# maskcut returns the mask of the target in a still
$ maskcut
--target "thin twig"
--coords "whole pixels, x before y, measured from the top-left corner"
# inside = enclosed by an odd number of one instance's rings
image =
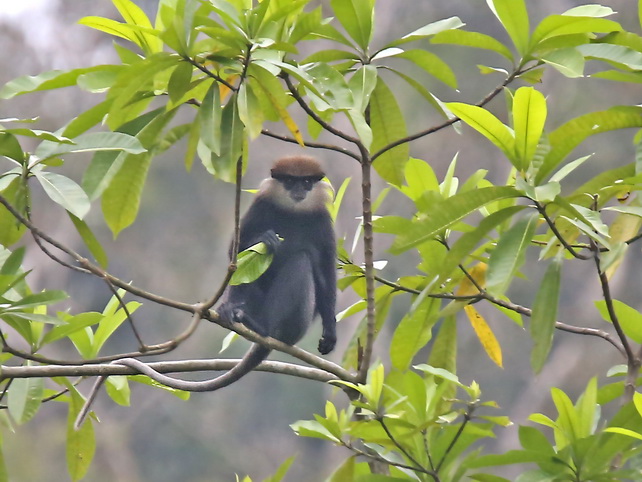
[[[575,250],[573,246],[568,243],[559,231],[556,226],[554,222],[548,215],[546,211],[546,207],[539,203],[540,202],[535,201],[535,206],[537,210],[542,216],[553,233],[563,246],[571,255],[577,259],[584,260],[592,259],[593,255],[585,255],[580,253]]]
[[[359,146],[362,142],[357,138],[349,135],[331,125],[314,112],[301,96],[287,74],[283,74],[282,76],[292,96],[306,113],[325,130],[340,138]]]
[[[231,84],[221,77],[216,74],[212,72],[203,65],[188,56],[183,56],[183,59],[191,64],[195,67],[200,70],[208,76],[212,78],[219,83],[223,84],[232,91],[237,91],[238,88]]]
[[[388,437],[399,450],[415,467],[423,472],[430,472],[427,468],[423,467],[421,463],[416,460],[401,444],[391,432],[385,422],[384,417],[378,417],[377,420],[380,424]]]

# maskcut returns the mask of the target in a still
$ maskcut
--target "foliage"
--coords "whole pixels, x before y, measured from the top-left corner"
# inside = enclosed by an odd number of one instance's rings
[[[385,480],[502,481],[494,469],[505,464],[526,464],[517,481],[638,479],[642,428],[642,399],[636,391],[642,357],[641,312],[615,299],[609,282],[640,237],[642,210],[637,193],[642,187],[641,134],[634,135],[638,158],[601,172],[575,190],[567,179],[589,159],[572,155],[587,138],[603,132],[642,127],[642,107],[618,105],[580,115],[554,127],[547,120],[547,99],[535,86],[551,68],[571,79],[584,76],[586,62],[591,62],[594,77],[619,82],[642,83],[642,36],[623,30],[611,8],[591,3],[548,16],[532,27],[525,0],[487,0],[489,6],[511,41],[507,44],[483,33],[468,30],[458,17],[438,20],[382,44],[372,43],[377,14],[374,0],[330,0],[331,18],[305,0],[160,0],[154,23],[131,0],[112,0],[123,20],[86,16],[79,23],[124,40],[114,45],[121,63],[20,77],[0,89],[2,99],[70,86],[105,96],[54,133],[28,127],[35,119],[0,119],[0,154],[6,167],[0,175],[0,300],[3,398],[12,424],[22,424],[36,416],[42,403],[55,400],[68,404],[67,464],[73,481],[85,477],[95,445],[91,416],[77,431],[73,423],[86,401],[73,380],[79,365],[53,378],[37,368],[69,364],[39,354],[48,345],[70,340],[85,365],[107,363],[132,354],[103,355],[103,346],[124,321],[133,325],[141,353],[164,354],[189,337],[201,319],[223,323],[212,309],[218,297],[196,305],[151,294],[108,273],[105,251],[85,220],[91,201],[100,199],[103,218],[114,237],[135,222],[153,158],[185,138],[185,167],[189,172],[196,157],[215,179],[239,185],[239,175],[252,168],[251,141],[260,136],[344,154],[362,166],[362,254],[340,243],[341,290],[351,289],[360,300],[338,316],[363,315],[338,367],[286,346],[275,345],[324,371],[350,398],[343,408],[328,400],[324,414],[292,425],[297,434],[345,447],[349,455],[327,480],[381,481]],[[611,371],[618,381],[600,386],[595,377],[575,403],[559,388],[550,389],[559,416],[530,415],[535,425],[518,427],[520,449],[489,455],[484,445],[498,427],[512,424],[475,382],[464,384],[457,375],[457,315],[462,311],[491,360],[502,367],[502,349],[480,305],[492,306],[521,326],[526,316],[532,341],[531,364],[537,374],[546,363],[556,330],[598,337],[620,351],[626,364]],[[409,156],[409,142],[439,132],[461,121],[495,146],[510,173],[505,184],[491,184],[482,168],[463,181],[456,177],[457,157],[440,181],[427,162]],[[104,280],[114,297],[101,312],[70,314],[49,308],[67,295],[58,289],[32,293],[22,266],[28,230],[37,242],[28,249],[42,249],[63,265]],[[483,49],[495,55],[499,66],[479,66],[481,74],[504,75],[497,87],[476,104],[440,100],[432,90],[437,81],[451,89],[450,98],[459,98],[457,77],[445,58],[433,52],[433,45],[445,45],[455,56],[459,47]],[[594,282],[605,299],[595,302],[606,324],[600,330],[557,321],[563,268],[584,261],[595,266]],[[125,294],[194,314],[194,324],[174,340],[149,347],[140,339],[130,316],[141,303],[124,301]],[[31,189],[40,189],[69,215],[94,262],[53,239],[31,222]],[[411,251],[418,259],[417,269],[392,281],[376,274],[372,245],[373,232],[392,234],[391,257]],[[412,133],[391,81],[397,76],[445,120]],[[372,205],[371,170],[415,205],[412,216],[372,216],[385,200],[386,190]],[[548,265],[528,308],[510,301],[511,287],[521,278],[531,278],[522,269],[529,253]],[[389,349],[389,368],[372,359],[372,345],[386,323],[391,302],[399,297],[406,303],[405,316],[394,329]],[[242,283],[256,278],[268,264],[258,245],[240,256],[237,272],[231,265],[226,282]],[[57,171],[78,152],[94,153],[80,184]],[[129,405],[129,378],[110,377],[107,392],[117,404]],[[617,398],[623,405],[609,420],[601,420],[601,407]],[[280,122],[285,135],[264,128],[266,121]],[[299,52],[304,43],[321,46],[305,58]],[[428,363],[416,364],[420,352],[430,343]],[[501,93],[505,93],[505,107],[487,107]],[[271,480],[281,480],[292,462],[290,458]],[[265,342],[242,327],[230,327],[256,341]],[[337,145],[315,140],[324,130]],[[28,352],[16,349],[15,337],[29,346]],[[23,147],[29,137],[38,143],[31,152]],[[297,120],[303,113],[307,119],[306,129]],[[9,478],[0,464],[0,481]]]

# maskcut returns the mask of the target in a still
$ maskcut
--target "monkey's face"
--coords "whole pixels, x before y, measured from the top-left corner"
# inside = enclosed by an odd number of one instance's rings
[[[274,202],[285,209],[293,211],[315,211],[324,209],[326,205],[331,199],[332,188],[327,182],[323,182],[319,176],[291,176],[282,175],[264,180],[260,190],[262,194],[268,197]]]

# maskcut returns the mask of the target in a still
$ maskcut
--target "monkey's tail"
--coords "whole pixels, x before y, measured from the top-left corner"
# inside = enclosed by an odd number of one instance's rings
[[[130,367],[158,382],[175,389],[198,392],[214,391],[229,385],[240,379],[259,365],[269,354],[271,350],[259,344],[253,344],[236,366],[222,375],[213,379],[202,381],[188,381],[167,376],[158,372],[146,364],[134,358],[126,358],[118,360],[113,363]],[[102,376],[97,379],[87,400],[78,415],[74,424],[74,429],[78,430],[89,413],[91,405],[107,376]]]
[[[240,379],[258,366],[261,362],[267,358],[271,350],[259,344],[254,344],[246,353],[236,366],[225,373],[213,379],[202,381],[190,381],[174,378],[160,373],[155,370],[146,364],[134,358],[127,358],[118,360],[113,363],[127,366],[134,369],[158,382],[171,388],[187,391],[200,392],[214,391],[229,385]]]

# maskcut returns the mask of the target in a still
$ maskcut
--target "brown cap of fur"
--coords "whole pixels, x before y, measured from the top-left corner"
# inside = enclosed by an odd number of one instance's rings
[[[271,171],[272,175],[284,175],[300,177],[315,176],[320,176],[324,178],[325,174],[319,162],[315,159],[311,157],[298,155],[300,156],[292,156],[284,157],[276,161]]]

